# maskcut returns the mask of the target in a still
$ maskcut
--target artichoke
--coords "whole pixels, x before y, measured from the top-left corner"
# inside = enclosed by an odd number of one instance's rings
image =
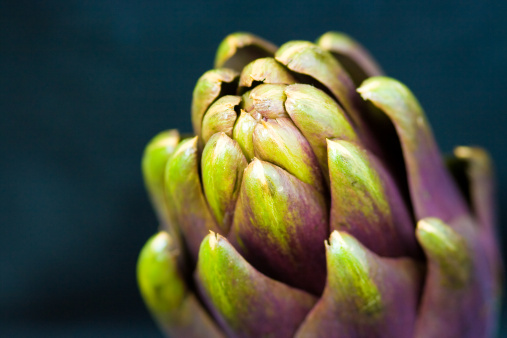
[[[200,77],[193,93],[191,116],[195,136],[181,139],[176,129],[160,133],[147,145],[142,162],[145,183],[160,222],[161,231],[150,238],[140,253],[137,270],[139,287],[144,301],[163,332],[172,337],[489,337],[495,332],[502,273],[498,249],[495,242],[494,193],[491,160],[485,150],[475,147],[458,147],[446,161],[441,156],[422,108],[408,87],[385,75],[362,45],[342,33],[329,32],[315,42],[291,41],[279,47],[250,33],[230,34],[219,46],[214,68]]]

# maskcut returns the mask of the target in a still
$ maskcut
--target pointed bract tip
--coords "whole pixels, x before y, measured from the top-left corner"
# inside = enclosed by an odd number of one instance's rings
[[[419,239],[425,247],[434,249],[432,251],[443,255],[459,251],[463,248],[456,246],[463,240],[461,236],[441,220],[437,218],[426,218],[418,221],[416,231]]]
[[[479,147],[459,146],[454,149],[454,155],[458,158],[465,160],[469,160],[471,162],[475,165],[477,165],[486,170],[491,170],[492,164],[492,160],[490,155],[486,149]]]
[[[282,59],[286,59],[286,56],[296,53],[302,49],[309,47],[317,46],[315,44],[309,41],[301,40],[292,40],[294,41],[289,41],[283,44],[277,51],[275,55],[275,59],[279,61]]]
[[[243,32],[237,32],[229,35],[221,42],[217,50],[215,61],[215,68],[226,66],[237,70],[241,70],[248,63],[258,58],[273,55],[277,48],[274,44],[251,33]],[[250,47],[253,49],[247,53],[242,53],[245,55],[241,55],[241,50]]]
[[[165,164],[176,148],[180,140],[180,135],[176,129],[164,131],[158,134],[149,142],[144,151],[142,161],[142,169],[145,182],[149,190],[160,187],[163,183],[163,179]],[[155,193],[152,190],[151,193]]]
[[[192,153],[197,151],[197,147],[199,139],[198,135],[190,138],[184,139],[179,143],[172,157],[176,157],[179,153],[180,155],[183,153],[187,154]],[[165,175],[167,175],[167,169],[166,167],[166,171]]]
[[[401,82],[393,78],[385,76],[374,76],[363,81],[357,91],[365,101],[369,100],[378,107],[384,110],[388,107],[398,107],[398,111],[386,111],[387,115],[392,114],[398,115],[403,114],[410,114],[410,116],[415,116],[418,114],[425,116],[417,99],[408,87]],[[419,123],[423,123],[422,119]]]
[[[342,236],[342,235],[343,234],[336,230],[334,230],[331,234],[328,240],[326,241],[328,249],[329,248],[333,247],[335,248],[339,248],[346,244]]]
[[[210,230],[210,235],[208,237],[208,242],[211,249],[212,250],[214,250],[215,249],[218,242],[218,235],[215,233],[211,231]]]
[[[171,237],[168,233],[164,231],[160,231],[159,233],[155,235],[151,243],[151,249],[155,252],[159,252],[159,253],[167,249],[170,249],[171,245],[173,241]]]
[[[202,122],[202,141],[206,144],[212,135],[219,132],[223,132],[232,138],[233,128],[238,116],[237,111],[237,107],[239,107],[241,101],[241,97],[232,95],[226,95],[221,97],[211,105],[204,115]]]
[[[339,32],[327,32],[318,39],[316,43],[318,45],[322,48],[331,52],[344,67],[352,78],[356,86],[369,77],[382,75],[383,72],[378,64],[366,49],[357,41],[346,34]]]
[[[252,179],[265,181],[265,177],[264,162],[259,159],[255,156],[250,162],[246,168],[245,171],[245,180],[250,180]]]
[[[147,146],[146,145],[145,151],[149,151],[153,148],[166,147],[171,147],[176,143],[179,138],[179,133],[177,129],[169,129],[171,130],[166,130],[159,133],[154,137],[151,139]]]
[[[286,100],[285,90],[286,86],[285,84],[269,84],[261,84],[255,87],[250,93],[250,98],[253,104],[253,109],[267,119],[274,119],[284,117],[288,117],[284,104]]]
[[[462,236],[441,220],[437,218],[426,218],[421,220],[417,224],[416,235],[419,241],[430,261],[438,266],[445,282],[450,286],[454,288],[459,288],[464,287],[470,281],[472,269],[472,260],[471,253],[466,240]]]
[[[233,84],[239,75],[236,71],[227,68],[211,69],[204,73],[198,80],[193,91],[191,107],[191,120],[195,135],[200,135],[202,130],[202,124],[204,115],[210,106],[219,96],[229,94],[235,94],[232,91],[236,86],[224,85],[224,83],[228,83]]]
[[[348,233],[343,231],[334,230],[331,234],[329,238],[328,244],[329,244],[327,248],[331,250],[336,253],[337,252],[341,252],[342,254],[347,252],[350,254],[355,255],[360,252],[364,252],[364,249],[358,241],[358,240]]]
[[[244,90],[253,86],[255,82],[261,82],[267,84],[289,84],[297,82],[287,69],[271,57],[267,57],[254,60],[243,68],[240,77],[239,84],[240,90]]]

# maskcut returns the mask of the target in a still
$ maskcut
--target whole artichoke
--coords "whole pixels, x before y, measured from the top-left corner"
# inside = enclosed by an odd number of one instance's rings
[[[161,328],[172,337],[484,337],[494,335],[500,288],[501,266],[494,233],[494,204],[491,160],[481,148],[461,147],[444,163],[421,107],[409,89],[396,80],[382,76],[382,71],[364,48],[345,34],[332,32],[324,34],[317,42],[291,41],[279,47],[248,33],[231,34],[219,45],[214,69],[205,73],[198,81],[193,94],[192,121],[196,137],[181,139],[176,130],[161,132],[147,146],[142,163],[145,182],[160,221],[161,231],[148,241],[138,259],[138,281],[143,298]]]

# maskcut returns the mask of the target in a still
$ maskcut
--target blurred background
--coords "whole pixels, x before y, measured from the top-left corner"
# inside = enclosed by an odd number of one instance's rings
[[[135,281],[135,266],[138,252],[147,238],[157,230],[157,223],[142,185],[140,159],[145,144],[159,131],[170,128],[191,132],[189,109],[193,86],[200,75],[212,67],[216,47],[227,34],[239,30],[253,32],[278,44],[293,39],[313,40],[328,30],[344,31],[357,39],[371,51],[387,73],[407,84],[418,97],[426,111],[442,150],[449,153],[456,144],[480,145],[489,149],[496,162],[501,227],[507,219],[507,162],[507,111],[505,107],[505,92],[507,88],[507,1],[418,1],[410,5],[397,1],[264,1],[109,1],[105,0],[17,1],[0,0],[0,335],[31,337],[161,337],[140,300]],[[505,230],[501,242],[505,249]]]

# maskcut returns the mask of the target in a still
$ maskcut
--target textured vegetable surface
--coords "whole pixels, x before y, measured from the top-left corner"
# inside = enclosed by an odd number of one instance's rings
[[[353,39],[341,33],[328,32],[315,42],[291,41],[279,47],[249,33],[236,33],[227,37],[218,48],[214,67],[198,80],[192,97],[191,116],[195,137],[182,139],[176,130],[163,131],[148,144],[142,162],[145,183],[160,221],[160,232],[154,235],[141,251],[138,263],[138,282],[144,301],[164,333],[173,337],[489,337],[495,333],[502,269],[495,239],[494,190],[491,160],[482,148],[459,146],[446,162],[442,158],[422,108],[410,90],[400,82],[385,76],[368,52]]]

